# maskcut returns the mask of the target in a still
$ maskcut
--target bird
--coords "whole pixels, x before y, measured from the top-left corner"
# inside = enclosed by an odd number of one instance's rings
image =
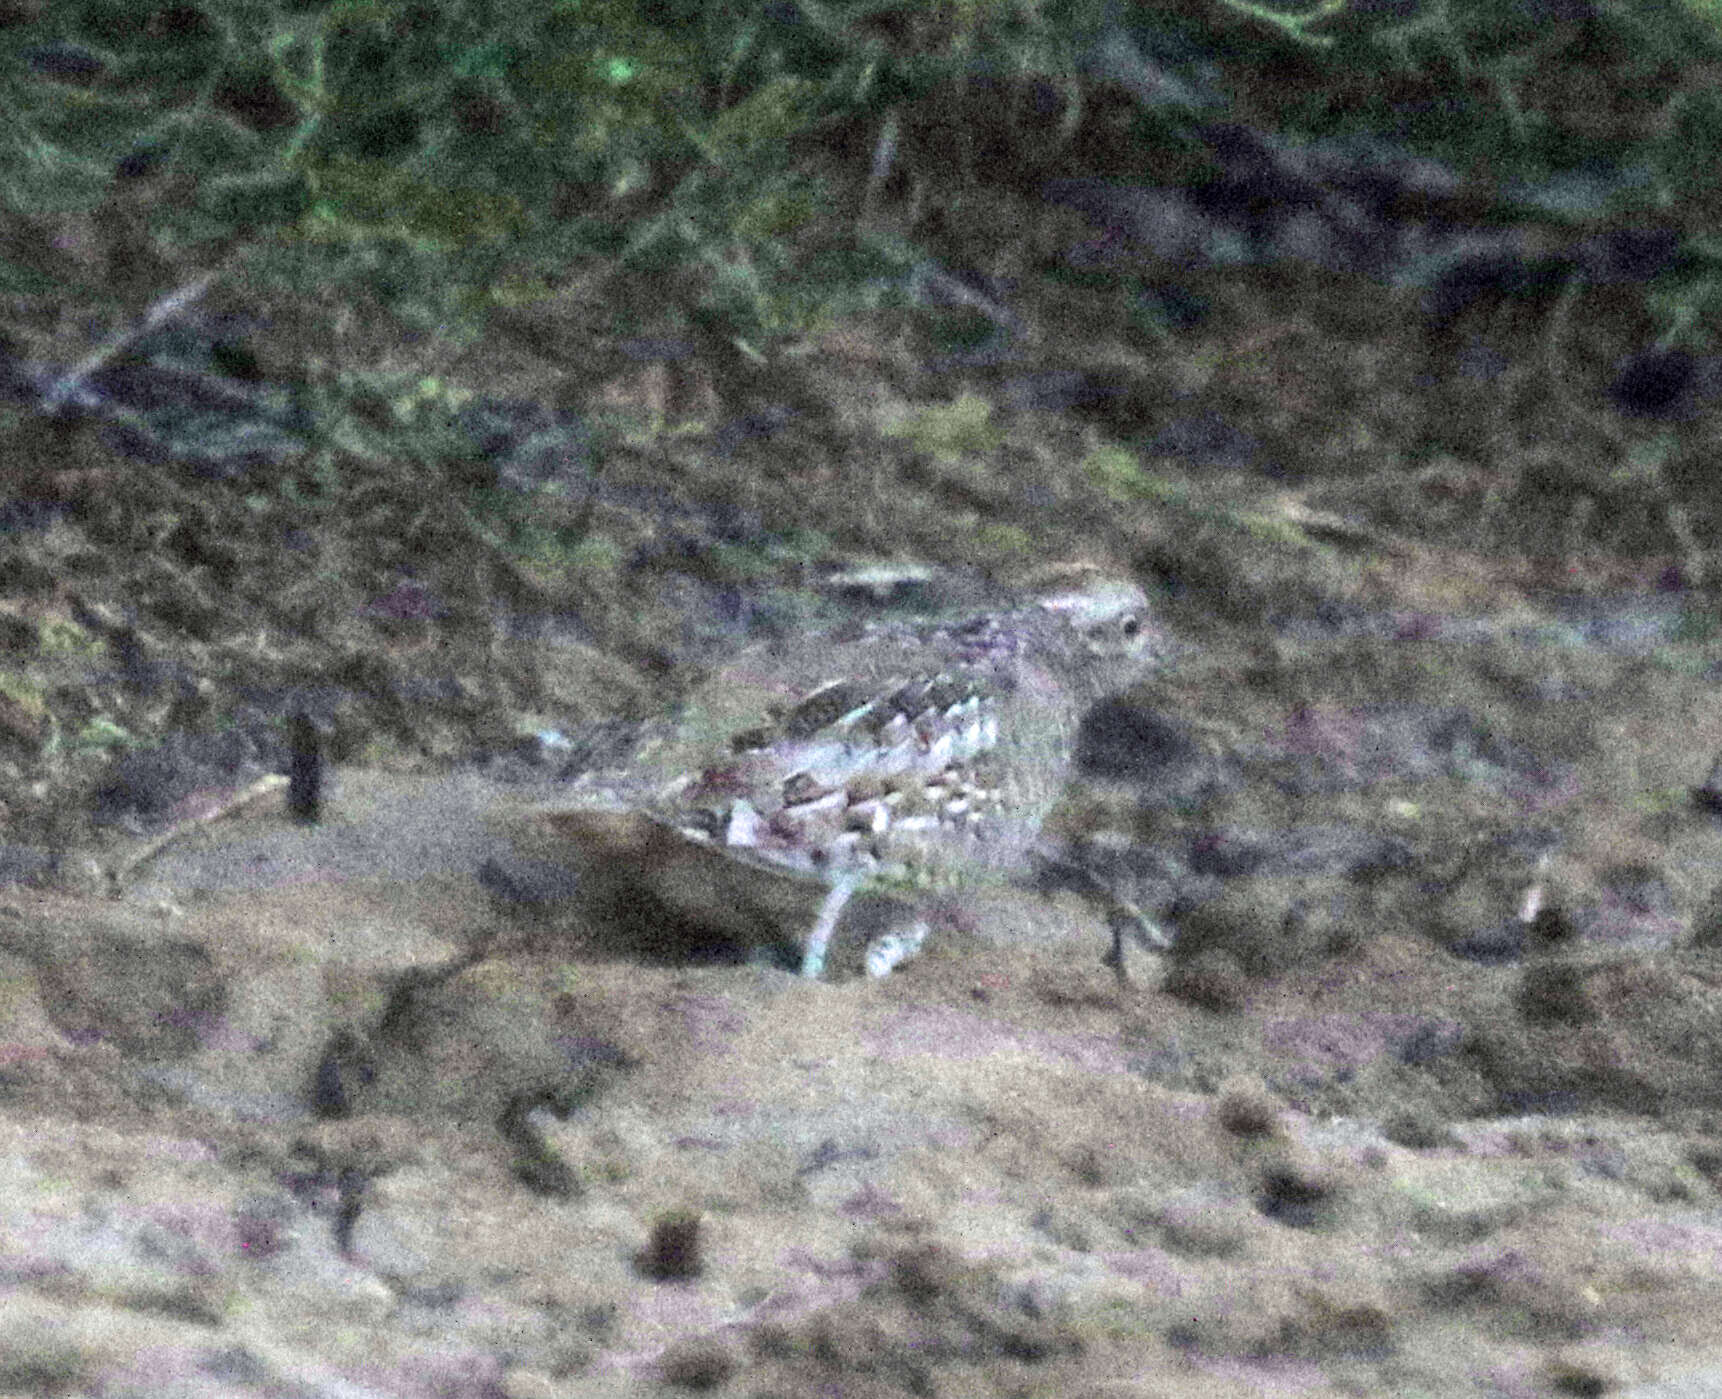
[[[746,946],[800,943],[802,976],[820,978],[834,931],[847,911],[874,927],[863,961],[869,975],[883,975],[919,950],[929,928],[915,901],[929,890],[1024,874],[1034,864],[1041,825],[1064,787],[1080,719],[1096,701],[1138,679],[1179,649],[1154,618],[1146,592],[1131,579],[1085,564],[1052,571],[1008,604],[935,620],[878,619],[747,648],[696,689],[674,719],[616,772],[583,775],[574,794],[537,813],[562,862],[573,867],[587,895],[628,917],[661,914]],[[1116,930],[1113,954],[1122,979],[1122,954]]]

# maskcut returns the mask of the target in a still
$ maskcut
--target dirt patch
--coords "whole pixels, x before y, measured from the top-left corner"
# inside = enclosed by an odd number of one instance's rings
[[[158,854],[125,901],[13,893],[0,915],[6,1026],[0,1101],[8,1200],[3,1252],[15,1291],[0,1327],[1,1374],[23,1392],[139,1392],[197,1374],[226,1391],[347,1384],[400,1393],[621,1394],[653,1386],[754,1394],[1448,1392],[1488,1380],[1513,1392],[1665,1393],[1652,1380],[1708,1384],[1722,1236],[1714,1221],[1719,1165],[1711,950],[1679,947],[1604,955],[1586,938],[1492,963],[1458,957],[1392,894],[1311,922],[1312,878],[1236,884],[1168,959],[1135,955],[1128,987],[1100,965],[1104,923],[1079,903],[1019,889],[970,909],[970,926],[887,979],[808,983],[770,967],[648,965],[596,950],[557,913],[527,919],[477,878],[525,799],[470,778],[431,780],[344,773],[324,826],[308,830],[265,804]],[[1188,995],[1174,973],[1219,956],[1234,966],[1231,1001]]]

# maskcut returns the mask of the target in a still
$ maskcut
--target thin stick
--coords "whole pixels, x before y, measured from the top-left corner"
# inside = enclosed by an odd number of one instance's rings
[[[154,858],[165,847],[191,832],[238,811],[288,786],[289,778],[280,774],[267,774],[237,791],[215,801],[210,806],[183,820],[151,840],[111,869],[108,877],[111,890],[116,895],[144,863]]]
[[[57,412],[72,396],[82,383],[111,360],[163,324],[177,317],[206,293],[220,275],[220,268],[203,274],[160,298],[131,326],[114,335],[55,382],[42,399],[42,408],[48,415]]]

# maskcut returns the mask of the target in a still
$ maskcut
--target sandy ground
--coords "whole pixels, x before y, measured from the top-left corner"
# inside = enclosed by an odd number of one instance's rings
[[[757,1395],[1658,1395],[1722,1395],[1722,1147],[1712,1103],[1721,957],[1693,948],[1596,961],[1560,984],[1589,1015],[1527,1014],[1528,966],[1463,964],[1422,938],[1384,931],[1349,952],[1243,983],[1231,999],[1168,991],[1170,967],[1140,956],[1126,988],[1099,964],[1104,924],[1076,900],[1005,894],[1038,944],[945,943],[887,980],[811,984],[767,967],[650,965],[583,944],[563,924],[502,914],[472,872],[507,843],[486,818],[523,800],[478,781],[347,774],[324,827],[308,832],[264,807],[161,852],[121,901],[12,891],[0,909],[1,1390],[18,1394],[544,1396],[703,1391]],[[499,928],[491,956],[402,994],[403,972],[442,966]],[[1518,1115],[1459,1110],[1512,1094],[1528,1106]],[[1634,1093],[1658,1098],[1654,1116],[1631,1111]]]

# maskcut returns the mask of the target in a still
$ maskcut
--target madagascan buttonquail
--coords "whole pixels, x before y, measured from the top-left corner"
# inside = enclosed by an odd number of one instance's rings
[[[1087,568],[1038,592],[1023,605],[942,622],[881,622],[747,650],[696,691],[670,734],[650,745],[621,773],[586,779],[580,796],[537,816],[588,892],[623,909],[650,906],[745,946],[792,943],[802,948],[802,974],[819,977],[834,930],[856,892],[899,894],[897,923],[876,930],[864,954],[867,971],[880,976],[919,949],[928,927],[915,908],[915,891],[1025,873],[1031,863],[1040,826],[1063,788],[1078,723],[1089,705],[1151,669],[1171,647],[1137,584]]]

